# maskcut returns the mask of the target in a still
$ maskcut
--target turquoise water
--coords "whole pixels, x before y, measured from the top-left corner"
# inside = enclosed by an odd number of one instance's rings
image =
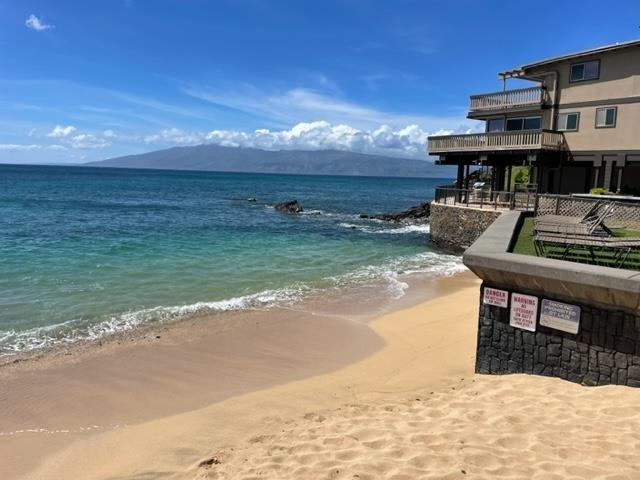
[[[358,213],[399,210],[431,198],[440,179],[404,179],[298,176],[31,166],[0,166],[0,356],[35,349],[55,343],[89,339],[132,328],[146,322],[162,321],[183,315],[262,307],[298,302],[308,295],[343,285],[382,281],[399,296],[405,286],[396,276],[408,272],[447,273],[461,269],[460,258],[435,252],[426,246],[427,225],[406,227],[358,219]],[[297,198],[306,210],[304,215],[283,215],[272,209],[276,202]],[[257,203],[247,202],[247,197],[257,197]]]

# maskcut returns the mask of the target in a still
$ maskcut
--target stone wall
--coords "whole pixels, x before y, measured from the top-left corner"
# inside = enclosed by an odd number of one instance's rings
[[[439,204],[432,201],[430,213],[430,240],[435,246],[455,251],[463,251],[477,240],[480,236],[501,214],[501,210],[482,209],[451,205]]]
[[[574,335],[537,324],[535,333],[509,326],[510,309],[482,304],[485,283],[481,288],[481,298],[476,359],[476,372],[493,374],[526,373],[558,377],[590,386],[616,384],[640,387],[640,316],[636,313],[624,312],[620,310],[598,308],[584,303],[578,303],[582,311],[578,333]],[[559,301],[576,304],[575,299],[555,298]],[[528,293],[518,289],[519,293]]]

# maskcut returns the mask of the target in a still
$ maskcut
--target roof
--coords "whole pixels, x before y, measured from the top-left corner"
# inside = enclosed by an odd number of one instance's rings
[[[572,53],[548,58],[538,61],[520,66],[513,69],[500,72],[498,75],[502,77],[512,77],[521,76],[526,73],[527,70],[538,67],[570,59],[579,58],[585,56],[637,46],[640,46],[640,39],[630,40],[632,41],[621,42]]]

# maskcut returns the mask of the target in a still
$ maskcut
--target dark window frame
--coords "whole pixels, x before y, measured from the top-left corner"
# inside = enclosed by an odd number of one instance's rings
[[[600,58],[595,60],[591,60],[579,62],[574,63],[570,64],[569,73],[569,83],[578,83],[592,81],[596,81],[600,79],[601,63]],[[572,71],[574,66],[580,65],[584,65],[588,63],[593,63],[593,62],[597,63],[598,67],[597,68],[597,76],[593,78],[585,78],[574,80],[572,78]]]
[[[575,132],[579,131],[580,121],[580,112],[559,112],[556,116],[556,129],[557,131],[568,132]],[[576,128],[574,129],[561,129],[559,125],[559,119],[560,115],[576,115],[577,119],[576,120]]]
[[[510,117],[505,118],[504,128],[503,132],[531,131],[542,130],[542,122],[543,118],[542,115],[531,115],[533,116]],[[540,128],[532,129],[524,129],[525,119],[531,119],[535,118],[540,120]],[[509,130],[507,127],[507,123],[511,120],[521,120],[522,128],[514,130]]]
[[[596,129],[611,128],[616,128],[617,124],[617,115],[618,107],[616,106],[607,106],[605,107],[600,107],[596,108],[595,119],[594,118],[595,127]],[[601,110],[610,110],[608,109],[613,109],[614,111],[613,125],[598,125],[598,111]],[[605,122],[606,120],[606,113],[605,115]]]

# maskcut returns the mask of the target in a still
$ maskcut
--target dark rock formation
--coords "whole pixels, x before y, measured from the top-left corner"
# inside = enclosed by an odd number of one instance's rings
[[[400,212],[380,214],[361,214],[359,218],[367,219],[371,219],[394,222],[409,223],[425,223],[429,217],[430,213],[430,202],[425,202]]]
[[[293,214],[303,212],[303,208],[296,199],[291,201],[283,202],[274,206],[275,210],[284,213]]]

